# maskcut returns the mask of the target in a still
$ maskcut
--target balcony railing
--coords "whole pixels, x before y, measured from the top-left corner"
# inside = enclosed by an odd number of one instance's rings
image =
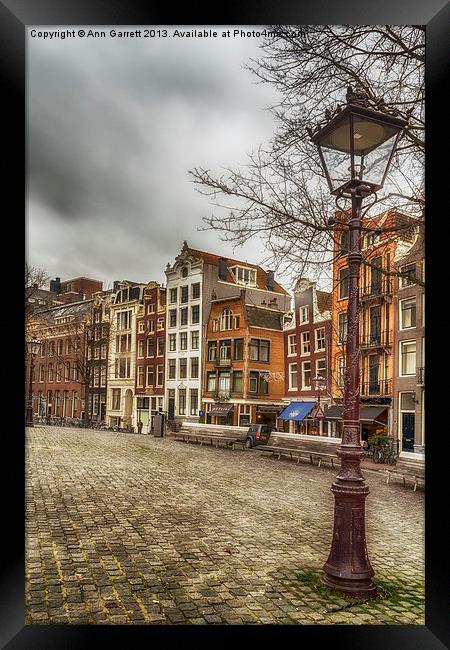
[[[420,386],[425,386],[425,367],[417,367],[416,377],[417,385]]]
[[[389,279],[385,278],[381,280],[374,282],[370,282],[360,288],[361,300],[367,300],[378,297],[382,297],[391,296],[392,292],[392,283]]]
[[[217,359],[214,361],[214,365],[217,367],[231,367],[232,360],[230,359],[232,358],[226,358],[224,359]]]
[[[362,335],[360,339],[360,346],[362,349],[383,347],[392,345],[392,330],[387,330],[389,331],[384,331],[367,334]]]
[[[368,397],[390,397],[392,394],[392,380],[387,380],[377,381],[361,382],[361,396]]]

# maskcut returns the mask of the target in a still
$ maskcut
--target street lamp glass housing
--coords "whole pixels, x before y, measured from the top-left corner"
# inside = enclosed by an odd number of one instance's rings
[[[406,120],[356,104],[348,103],[343,109],[330,119],[328,123],[313,134],[312,139],[318,149],[321,162],[332,194],[350,196],[352,187],[367,185],[373,191],[380,189],[383,185],[399,137],[407,123]]]
[[[32,339],[32,340],[27,341],[27,349],[28,353],[34,356],[38,355],[40,351],[42,343],[36,339]]]

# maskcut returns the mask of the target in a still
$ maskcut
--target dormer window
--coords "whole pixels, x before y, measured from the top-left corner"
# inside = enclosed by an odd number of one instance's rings
[[[256,269],[245,267],[239,266],[235,266],[230,268],[231,273],[232,273],[236,283],[244,285],[256,286]]]

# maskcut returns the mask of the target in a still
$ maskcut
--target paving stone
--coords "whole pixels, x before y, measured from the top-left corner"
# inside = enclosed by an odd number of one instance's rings
[[[339,624],[424,624],[424,493],[386,484],[384,473],[366,472],[370,493],[366,503],[366,528],[368,549],[375,576],[401,596],[401,601],[375,600],[346,607],[349,602],[338,594],[324,596],[313,583],[299,579],[304,569],[320,575],[329,550],[333,520],[332,471],[307,464],[279,463],[260,454],[187,445],[168,438],[134,437],[106,432],[37,426],[27,432],[26,519],[26,621],[30,624],[222,624]]]

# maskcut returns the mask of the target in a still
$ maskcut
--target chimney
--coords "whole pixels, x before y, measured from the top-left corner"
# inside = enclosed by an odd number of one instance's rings
[[[227,262],[226,258],[219,258],[218,273],[219,280],[220,279],[225,281],[227,278]]]
[[[266,284],[267,288],[269,291],[273,291],[274,287],[274,271],[267,271],[266,276]]]

